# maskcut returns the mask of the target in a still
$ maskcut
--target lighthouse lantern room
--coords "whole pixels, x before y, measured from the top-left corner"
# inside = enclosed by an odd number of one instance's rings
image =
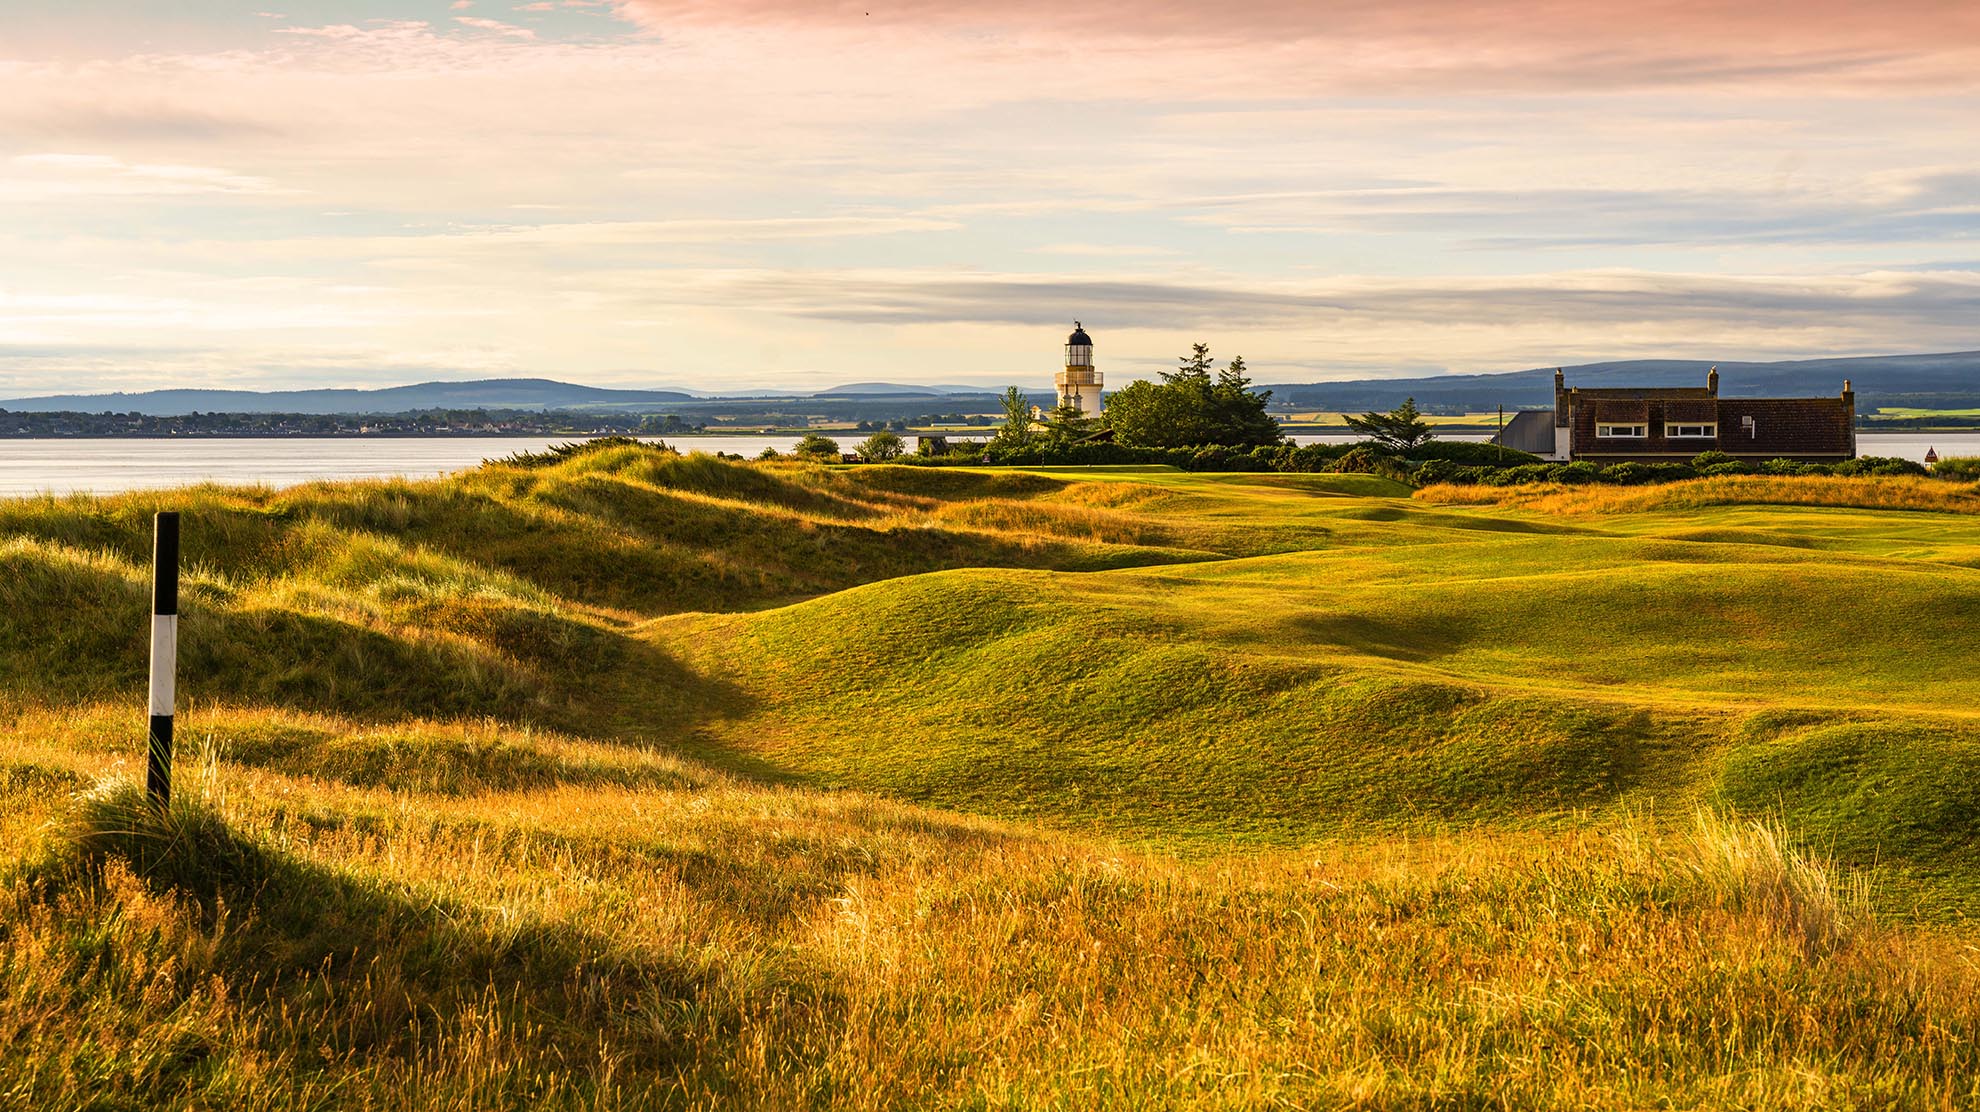
[[[1092,355],[1093,347],[1092,340],[1076,320],[1075,329],[1066,342],[1064,368],[1056,378],[1059,405],[1063,407],[1072,407],[1087,415],[1098,416],[1102,409],[1102,375],[1094,368]]]

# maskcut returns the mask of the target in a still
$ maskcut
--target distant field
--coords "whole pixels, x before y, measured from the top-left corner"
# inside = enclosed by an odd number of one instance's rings
[[[1738,479],[1622,489],[1409,488],[1367,475],[1192,475],[1164,468],[931,469],[734,463],[620,447],[541,467],[493,465],[448,480],[0,501],[0,850],[11,882],[0,906],[0,1090],[18,1107],[969,1107],[1969,1107],[1980,1101],[1980,849],[1980,686],[1969,645],[1980,614],[1980,487],[1933,480]],[[113,785],[140,761],[149,514],[168,504],[188,514],[179,812],[161,821]]]

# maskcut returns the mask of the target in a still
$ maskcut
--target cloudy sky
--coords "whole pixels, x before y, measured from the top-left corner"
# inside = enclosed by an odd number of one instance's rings
[[[1047,381],[1073,318],[1086,322],[1111,382],[1153,373],[1196,339],[1247,358],[1261,381],[1480,371],[1641,356],[1735,359],[1980,349],[1980,5],[1968,0],[1633,0],[1226,0],[1222,3],[1032,0],[9,0],[0,16],[0,395],[201,385],[272,388],[536,374],[598,384],[815,388],[853,380],[994,384]]]

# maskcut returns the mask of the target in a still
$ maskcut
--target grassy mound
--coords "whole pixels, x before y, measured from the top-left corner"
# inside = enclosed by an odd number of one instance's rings
[[[10,1091],[25,1103],[141,1107],[848,1107],[1444,1106],[1928,1106],[1980,1097],[1980,981],[1949,947],[1895,934],[1866,917],[1854,887],[1768,829],[1710,816],[1663,836],[1635,824],[1545,837],[1416,840],[1189,864],[942,818],[870,801],[710,784],[694,792],[588,795],[580,808],[491,812],[458,803],[358,818],[334,791],[309,801],[254,792],[157,816],[126,789],[81,800],[64,834],[0,904],[8,1040],[0,1054]]]
[[[1980,994],[1962,910],[1976,910],[1974,680],[1962,646],[1980,608],[1980,516],[1826,505],[1815,478],[1766,504],[1667,487],[1631,514],[1500,491],[1504,505],[1435,504],[1368,477],[740,465],[620,444],[433,481],[0,502],[0,904],[0,1093],[30,1107],[1252,1107],[1960,1106],[1980,1101]],[[179,805],[160,816],[127,789],[89,789],[140,763],[149,513],[167,500],[188,514]]]
[[[1782,811],[1859,864],[1890,858],[1926,866],[1968,839],[1972,816],[1924,782],[1896,793],[1881,779],[1904,767],[1947,783],[1980,771],[1963,746],[1980,685],[1955,645],[1980,614],[1980,584],[1965,567],[1750,543],[1745,532],[1710,539],[1511,535],[1405,547],[1353,548],[1098,575],[968,570],[880,583],[771,612],[661,620],[651,635],[700,670],[722,662],[759,703],[750,714],[696,728],[704,759],[953,807],[1159,837],[1301,839],[1346,833],[1557,821],[1593,807],[1680,805],[1715,797],[1765,813]],[[1756,715],[1800,714],[1816,737],[1862,734],[1858,718],[1870,706],[1895,724],[1880,734],[1878,765],[1832,761],[1809,770],[1845,796],[1875,796],[1877,807],[1829,805],[1761,762],[1748,722]]]

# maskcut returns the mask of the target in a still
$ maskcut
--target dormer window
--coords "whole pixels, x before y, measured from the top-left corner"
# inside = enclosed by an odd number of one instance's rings
[[[1717,439],[1717,423],[1665,423],[1664,434],[1667,439]]]
[[[1611,424],[1601,423],[1596,425],[1596,434],[1598,438],[1645,438],[1647,434],[1647,426],[1643,424]]]

